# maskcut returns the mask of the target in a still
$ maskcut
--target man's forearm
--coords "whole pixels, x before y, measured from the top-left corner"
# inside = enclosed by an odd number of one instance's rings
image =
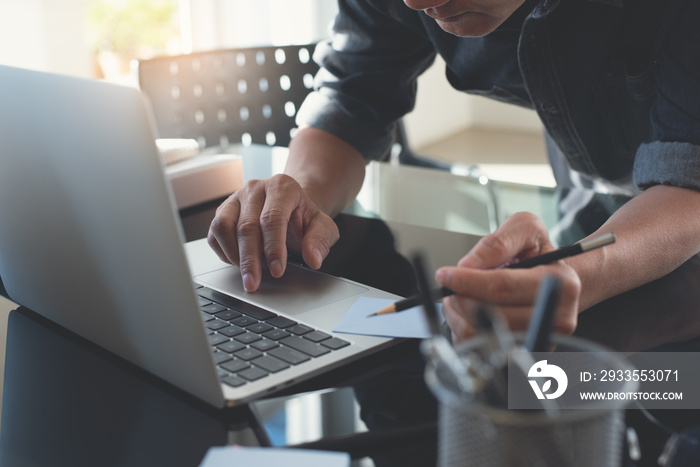
[[[367,161],[355,148],[339,138],[324,131],[309,127],[305,127],[299,130],[291,142],[288,162],[285,168],[285,173],[296,179],[310,198],[328,215],[334,216],[350,204],[354,200],[362,185],[364,178]]]
[[[671,272],[700,251],[700,192],[668,186],[654,186],[637,196],[617,211],[596,233],[615,232],[618,241],[613,245],[565,261],[578,272],[582,284],[581,311],[602,301],[657,279]]]

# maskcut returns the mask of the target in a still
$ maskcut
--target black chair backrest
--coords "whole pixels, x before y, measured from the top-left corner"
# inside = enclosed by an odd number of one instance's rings
[[[202,147],[223,146],[236,143],[287,146],[296,127],[295,116],[302,102],[313,87],[313,79],[319,67],[312,59],[314,44],[231,49],[160,58],[139,61],[138,76],[140,88],[151,104],[159,138],[196,138]]]

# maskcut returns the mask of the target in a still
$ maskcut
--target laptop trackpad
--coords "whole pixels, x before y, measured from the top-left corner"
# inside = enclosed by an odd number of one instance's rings
[[[195,280],[203,285],[220,291],[257,306],[290,314],[296,314],[311,310],[364,292],[368,289],[334,277],[305,268],[289,264],[283,277],[278,279],[271,276],[266,268],[263,269],[263,279],[260,287],[256,292],[248,293],[243,288],[240,270],[237,266],[232,266],[195,276]]]

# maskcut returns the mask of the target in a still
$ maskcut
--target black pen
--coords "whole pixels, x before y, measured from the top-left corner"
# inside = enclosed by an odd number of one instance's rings
[[[614,233],[608,233],[600,236],[585,240],[572,245],[555,250],[554,251],[506,265],[505,268],[512,269],[532,268],[536,266],[548,264],[614,243],[616,240]],[[375,316],[403,311],[421,304],[421,296],[417,295],[396,302],[369,316]],[[433,300],[437,300],[454,294],[455,292],[445,287],[441,287],[432,291]]]
[[[441,367],[447,370],[447,374],[442,374],[453,379],[462,393],[471,393],[475,390],[474,381],[465,363],[445,336],[441,333],[440,318],[432,298],[422,257],[420,253],[415,253],[413,263],[422,305],[431,336],[422,343],[421,350],[426,357],[436,365],[436,371],[440,371]]]
[[[525,336],[524,345],[525,349],[530,352],[545,352],[549,350],[550,342],[550,336],[552,332],[555,311],[559,300],[561,284],[559,280],[553,276],[548,275],[542,280],[534,306],[532,315],[530,319],[530,323]]]

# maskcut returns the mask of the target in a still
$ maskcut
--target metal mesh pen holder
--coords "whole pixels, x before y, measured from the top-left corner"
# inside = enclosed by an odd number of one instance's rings
[[[522,411],[496,407],[476,398],[463,397],[453,380],[448,382],[433,360],[429,359],[425,375],[427,383],[440,402],[439,417],[438,465],[442,467],[465,466],[507,467],[516,466],[541,467],[616,467],[621,464],[625,427],[623,410],[625,401],[598,407],[559,409],[554,416],[543,411]],[[599,368],[628,370],[632,367],[625,361],[602,347],[581,339],[565,336],[552,336],[552,343],[556,345],[557,352],[592,352],[586,356],[588,369],[592,366],[589,358],[599,359]],[[477,336],[455,349],[462,358],[486,344],[483,336]],[[616,389],[606,386],[606,390],[635,391],[638,383],[620,382]],[[523,336],[516,334],[516,342],[521,345]],[[578,368],[571,368],[573,374]]]

